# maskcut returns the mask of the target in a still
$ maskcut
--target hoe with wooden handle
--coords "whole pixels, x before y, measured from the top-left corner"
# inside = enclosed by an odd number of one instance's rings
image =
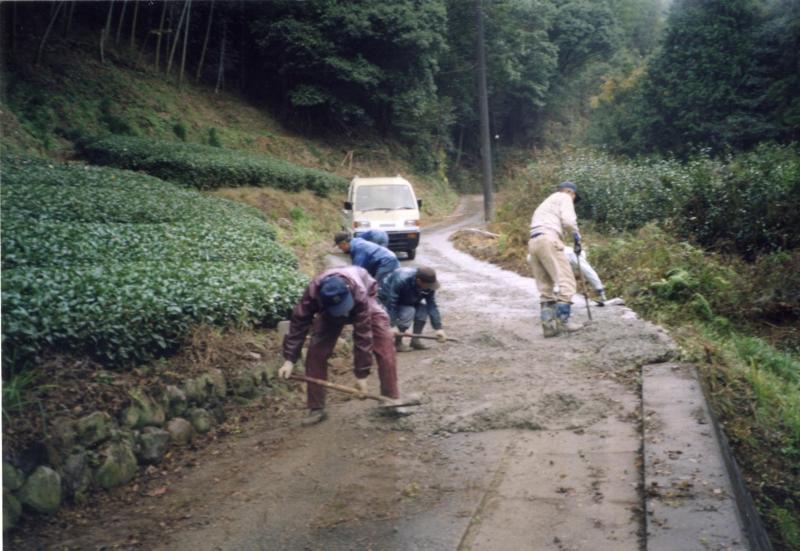
[[[366,398],[375,400],[381,403],[381,407],[390,408],[395,408],[409,406],[416,406],[421,405],[421,401],[417,398],[401,400],[397,400],[374,394],[361,392],[353,388],[323,380],[293,373],[289,378],[293,380],[302,381],[311,384],[315,384],[352,395],[361,398]]]

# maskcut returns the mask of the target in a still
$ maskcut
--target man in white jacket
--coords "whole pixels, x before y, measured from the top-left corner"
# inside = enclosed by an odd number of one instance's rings
[[[533,214],[530,227],[530,240],[528,246],[531,259],[530,263],[540,295],[541,307],[541,320],[544,337],[553,337],[562,332],[571,332],[579,330],[582,326],[569,320],[571,313],[571,300],[576,291],[576,281],[568,259],[564,252],[565,246],[562,240],[562,234],[566,232],[573,237],[576,255],[581,253],[581,241],[574,204],[579,198],[576,185],[571,182],[563,182],[558,186],[557,191],[542,202]]]

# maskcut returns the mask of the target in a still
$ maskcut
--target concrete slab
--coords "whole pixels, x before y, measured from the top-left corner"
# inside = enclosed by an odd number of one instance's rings
[[[588,431],[545,431],[525,434],[510,441],[482,501],[472,516],[472,521],[460,545],[459,549],[615,550],[638,550],[641,546],[639,530],[643,525],[633,520],[641,516],[639,456],[640,436],[632,425],[609,417]]]
[[[665,363],[643,366],[644,462],[644,478],[646,502],[647,546],[648,551],[748,549],[748,544],[730,480],[708,408],[693,365],[687,364]]]

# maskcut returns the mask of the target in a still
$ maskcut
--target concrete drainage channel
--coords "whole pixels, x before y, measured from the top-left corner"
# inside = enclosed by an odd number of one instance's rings
[[[745,486],[722,431],[706,400],[694,364],[660,363],[643,366],[642,371],[643,448],[646,549],[653,551],[704,549],[721,550],[735,549],[768,550],[772,548],[749,493]]]

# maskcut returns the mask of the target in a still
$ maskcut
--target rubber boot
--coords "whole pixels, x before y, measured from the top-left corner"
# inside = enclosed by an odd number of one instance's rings
[[[558,327],[560,332],[566,332],[568,333],[577,331],[583,328],[584,325],[573,322],[569,320],[571,313],[571,304],[567,303],[558,303],[555,310]]]
[[[430,348],[425,344],[418,338],[412,338],[410,344],[412,349],[419,350],[425,350]],[[425,323],[424,321],[416,321],[415,319],[413,326],[413,334],[421,334],[424,329]]]
[[[555,307],[556,303],[553,301],[549,301],[540,303],[541,314],[540,315],[544,338],[548,338],[556,336],[559,334],[558,324],[556,318]]]
[[[403,343],[403,337],[401,336],[395,336],[395,346],[396,352],[407,352],[411,351],[411,348],[407,345]]]

